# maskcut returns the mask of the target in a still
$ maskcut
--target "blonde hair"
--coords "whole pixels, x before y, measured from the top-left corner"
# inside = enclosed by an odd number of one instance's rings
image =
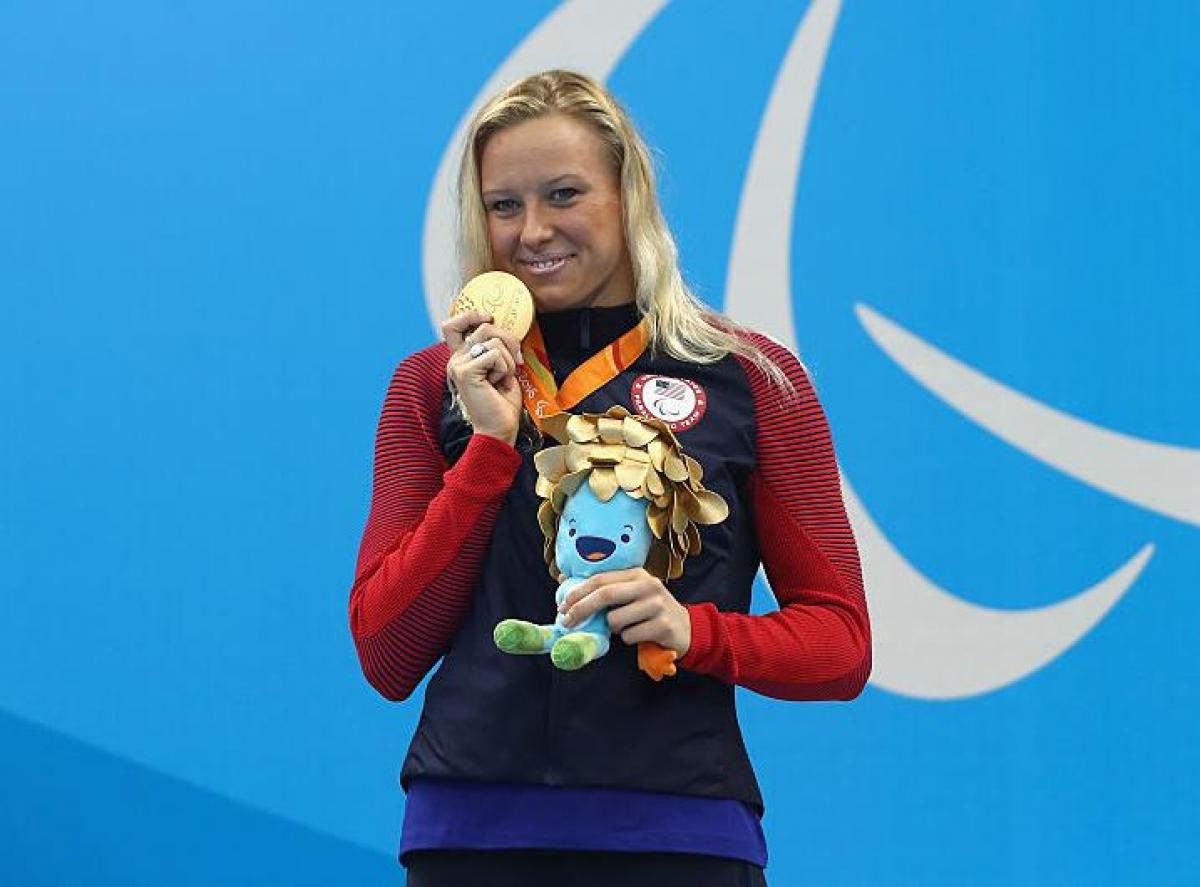
[[[757,349],[731,319],[702,305],[686,285],[679,270],[677,247],[659,207],[651,154],[625,110],[605,87],[587,76],[567,70],[551,70],[526,77],[503,90],[480,108],[468,128],[459,171],[459,259],[463,282],[494,268],[481,189],[480,164],[484,147],[494,134],[517,124],[557,112],[588,125],[606,144],[615,169],[619,174],[624,233],[635,279],[635,298],[639,313],[650,321],[651,347],[685,362],[713,364],[732,352],[751,361],[782,391],[794,394],[794,388],[777,364]]]

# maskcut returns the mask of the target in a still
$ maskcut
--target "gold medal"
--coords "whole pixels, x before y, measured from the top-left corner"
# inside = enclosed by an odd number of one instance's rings
[[[451,316],[467,311],[475,310],[492,315],[494,325],[512,334],[519,340],[524,339],[530,328],[534,315],[534,304],[530,292],[523,282],[513,275],[498,271],[489,271],[472,278],[464,287],[451,306]]]

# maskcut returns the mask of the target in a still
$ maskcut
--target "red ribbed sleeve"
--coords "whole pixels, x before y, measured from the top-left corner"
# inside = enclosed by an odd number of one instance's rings
[[[693,643],[679,665],[776,698],[799,700],[850,700],[859,694],[871,674],[871,636],[858,551],[843,503],[838,470],[826,417],[802,365],[788,349],[764,336],[751,334],[751,341],[782,369],[796,389],[795,399],[777,389],[754,363],[741,358],[754,395],[757,429],[757,465],[748,485],[763,565],[780,610],[760,616],[718,611],[713,604],[690,605]]]
[[[405,700],[447,648],[467,608],[499,508],[522,462],[519,453],[505,442],[483,435],[473,435],[458,462],[447,471],[438,437],[448,349],[441,344],[415,354],[398,365],[387,391],[376,438],[372,498],[349,602],[350,627],[365,677],[386,699]]]

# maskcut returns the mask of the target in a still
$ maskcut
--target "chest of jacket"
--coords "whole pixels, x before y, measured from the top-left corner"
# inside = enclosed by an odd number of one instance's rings
[[[558,784],[629,787],[761,802],[738,729],[732,687],[682,669],[675,677],[656,683],[637,670],[635,649],[616,640],[607,655],[576,672],[558,672],[545,656],[508,656],[494,648],[492,630],[501,619],[514,618],[545,624],[553,621],[555,586],[543,561],[532,441],[523,442],[524,462],[496,519],[472,605],[427,692],[422,717],[401,777],[427,775]],[[755,463],[754,405],[747,379],[735,358],[701,366],[646,354],[572,410],[599,414],[614,404],[671,422],[684,450],[703,465],[705,486],[721,495],[731,508],[723,523],[699,528],[704,550],[686,560],[683,576],[667,585],[682,603],[713,602],[720,610],[747,612],[759,560],[750,505],[744,494]],[[442,442],[448,461],[455,461],[471,431],[451,414],[443,425]],[[556,374],[570,371],[570,364],[555,366]]]

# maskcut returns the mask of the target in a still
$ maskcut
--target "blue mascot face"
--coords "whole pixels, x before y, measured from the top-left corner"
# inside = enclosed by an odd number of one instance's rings
[[[646,517],[648,501],[640,498],[635,499],[619,488],[608,502],[600,502],[586,480],[567,501],[559,523],[555,543],[555,557],[558,567],[567,577],[582,578],[605,572],[643,566],[648,555],[653,539]]]

